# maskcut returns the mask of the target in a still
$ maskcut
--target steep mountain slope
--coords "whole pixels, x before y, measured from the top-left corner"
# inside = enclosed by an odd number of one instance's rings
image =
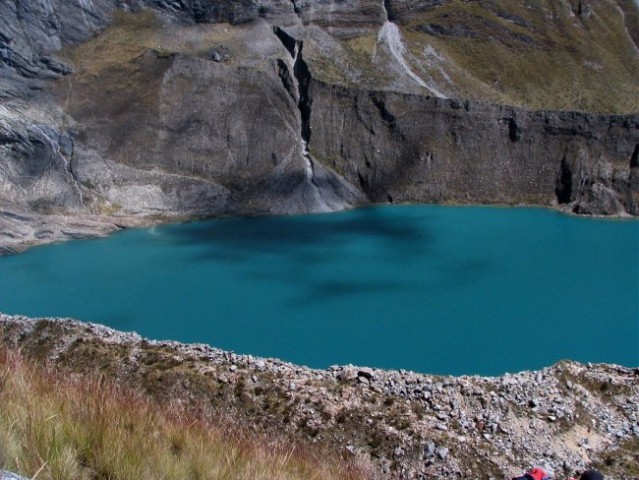
[[[239,2],[196,0],[46,0],[22,2],[11,0],[0,7],[0,249],[15,251],[29,244],[163,219],[228,214],[271,214],[337,210],[371,202],[396,201],[514,203],[563,206],[580,214],[639,214],[639,116],[639,30],[639,7],[630,0],[575,1],[441,0],[246,0]],[[594,113],[559,113],[557,109],[590,111]],[[520,107],[490,107],[491,101]]]
[[[585,110],[594,112],[631,113],[639,110],[637,83],[639,77],[638,36],[639,20],[631,2],[538,0],[534,1],[493,1],[472,2],[456,1],[444,2],[436,8],[425,9],[418,15],[412,14],[421,2],[391,11],[406,32],[416,59],[434,75],[439,70],[439,82],[452,96],[491,99],[500,103],[514,104],[533,109]]]

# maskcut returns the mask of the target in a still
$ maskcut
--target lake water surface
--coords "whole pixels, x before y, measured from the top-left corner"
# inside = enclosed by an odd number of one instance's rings
[[[639,366],[639,221],[577,218],[542,209],[417,206],[388,206],[333,214],[286,217],[223,219],[122,232],[105,239],[77,241],[35,248],[16,256],[0,257],[0,312],[33,316],[68,316],[137,332],[149,338],[205,343],[240,353],[274,357],[314,367],[348,363],[442,374],[498,374],[547,366],[561,359]]]

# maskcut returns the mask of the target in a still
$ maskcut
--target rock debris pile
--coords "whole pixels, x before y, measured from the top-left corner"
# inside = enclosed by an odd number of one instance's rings
[[[0,316],[0,332],[5,343],[18,345],[28,354],[43,356],[58,364],[81,371],[101,370],[142,388],[158,398],[177,399],[211,414],[225,410],[260,431],[277,432],[336,448],[372,462],[381,478],[509,478],[534,465],[552,466],[558,478],[568,477],[576,470],[593,464],[604,465],[610,478],[629,478],[636,458],[639,433],[639,370],[610,365],[582,364],[566,361],[540,371],[506,374],[500,377],[450,377],[426,375],[407,371],[390,371],[347,365],[315,370],[276,360],[236,354],[201,345],[148,341],[134,334],[126,334],[96,325],[66,320],[40,319]]]

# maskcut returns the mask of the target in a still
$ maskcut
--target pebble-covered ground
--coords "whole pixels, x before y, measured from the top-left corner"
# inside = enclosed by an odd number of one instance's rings
[[[551,467],[558,480],[590,465],[603,469],[609,479],[639,479],[639,370],[611,365],[586,365],[567,361],[539,371],[509,374],[499,377],[442,377],[403,371],[389,371],[351,366],[335,366],[325,370],[314,370],[275,360],[239,355],[205,346],[146,340],[135,334],[118,332],[102,326],[69,320],[35,319],[0,315],[0,334],[6,344],[19,345],[25,353],[80,371],[99,370],[142,388],[159,399],[186,402],[206,415],[229,414],[249,427],[274,434],[284,434],[303,441],[326,445],[373,462],[381,478],[510,478],[535,465]]]

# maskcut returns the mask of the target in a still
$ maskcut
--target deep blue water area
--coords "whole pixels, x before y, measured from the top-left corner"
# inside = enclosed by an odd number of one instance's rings
[[[104,239],[69,242],[35,248],[17,256],[0,257],[0,312],[33,316],[67,316],[134,331],[151,338],[205,343],[240,353],[279,358],[314,367],[348,364],[416,370],[424,373],[493,375],[547,366],[561,359],[639,366],[639,221],[580,218],[542,209],[421,206],[390,206],[355,210],[336,214],[257,218],[230,218],[121,232]]]

